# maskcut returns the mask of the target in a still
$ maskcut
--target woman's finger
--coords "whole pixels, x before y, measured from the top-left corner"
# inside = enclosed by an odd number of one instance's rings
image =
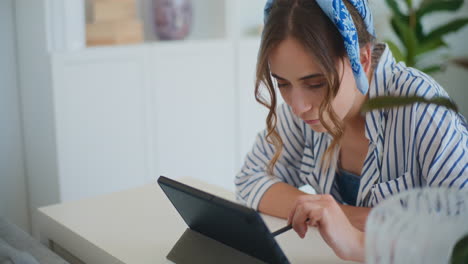
[[[315,214],[310,212],[320,211],[321,206],[317,204],[312,202],[307,202],[309,203],[302,203],[297,206],[294,216],[292,218],[292,225],[297,234],[302,238],[304,237],[306,233],[308,228],[308,225],[307,220],[311,221],[315,220],[309,217],[315,215]]]
[[[313,195],[306,195],[302,196],[297,199],[296,200],[291,211],[290,212],[288,218],[288,225],[293,223],[292,222],[293,216],[295,215],[296,209],[298,205],[304,203],[309,202],[318,201],[321,199],[321,195],[315,195],[311,194]]]
[[[326,209],[326,204],[322,203],[316,203],[314,208],[313,209],[308,211],[308,218],[310,219],[308,223],[308,224],[312,226],[317,227],[323,217],[323,213]]]
[[[292,224],[292,219],[295,213],[297,205],[296,207],[296,202],[293,206],[292,210],[290,212],[288,217],[287,222],[288,225]]]
[[[312,220],[311,218],[308,222],[309,226],[316,227],[318,226],[318,224],[316,220],[312,218]]]
[[[295,214],[299,200],[300,196],[298,199],[296,199],[293,205],[292,209],[289,214],[288,219],[288,225],[292,224],[292,221],[293,217]]]

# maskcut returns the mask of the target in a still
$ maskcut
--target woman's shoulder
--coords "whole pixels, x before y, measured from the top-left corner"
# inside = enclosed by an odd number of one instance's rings
[[[404,122],[407,129],[412,129],[414,135],[419,134],[417,130],[431,126],[438,127],[446,126],[452,124],[455,129],[461,133],[466,134],[467,128],[465,117],[446,108],[438,106],[434,104],[416,103],[404,107],[394,108],[385,112],[387,127],[390,125],[390,129],[394,129],[395,126],[400,126]],[[440,84],[427,74],[411,67],[407,67],[404,63],[400,62],[395,65],[392,72],[391,80],[389,83],[388,94],[396,96],[420,96],[429,99],[436,97],[440,97],[451,98]],[[397,120],[404,119],[398,123]]]
[[[430,99],[436,97],[444,97],[449,98],[448,94],[440,84],[429,75],[417,69],[408,66],[403,62],[396,62],[389,48],[386,44],[376,72],[378,81],[374,81],[379,85],[374,88],[380,92],[374,95],[380,94],[403,97],[414,96],[418,96]],[[428,123],[420,120],[432,120],[439,121],[439,119],[446,118],[444,122],[455,122],[462,131],[466,122],[464,117],[448,110],[431,104],[416,103],[404,107],[385,109],[379,111],[386,128],[393,131],[395,127],[404,125],[405,129],[418,129],[418,123]]]
[[[410,67],[406,66],[404,62],[396,63],[391,72],[391,77],[389,81],[388,94],[398,96],[421,96],[425,98],[442,97],[449,97],[448,93],[445,90],[440,84],[429,75],[417,69]]]

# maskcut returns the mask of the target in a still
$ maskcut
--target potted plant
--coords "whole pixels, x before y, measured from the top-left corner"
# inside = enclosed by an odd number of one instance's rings
[[[421,63],[423,58],[449,45],[442,39],[448,34],[455,32],[464,27],[468,24],[468,17],[462,18],[454,19],[447,23],[438,26],[433,30],[426,32],[423,26],[422,19],[427,15],[439,12],[454,12],[460,9],[465,1],[461,0],[422,0],[416,8],[412,0],[397,1],[395,0],[385,0],[392,13],[390,22],[395,35],[399,38],[400,45],[390,40],[385,41],[391,50],[397,61],[404,61],[407,66],[416,68],[428,74],[442,70],[444,63],[435,64],[426,66]],[[429,99],[416,96],[408,97],[384,96],[370,99],[363,107],[364,112],[377,109],[398,107],[416,103],[430,103],[444,106],[458,112],[457,106],[450,100],[446,98],[437,98]],[[468,58],[456,58],[451,61],[462,67],[468,68]],[[403,4],[404,9],[402,9],[399,3]]]
[[[392,0],[385,0],[392,13],[391,22],[392,28],[400,43],[399,45],[389,40],[386,40],[396,59],[405,62],[407,66],[416,68],[428,74],[442,70],[444,67],[444,59],[440,58],[441,63],[433,64],[427,66],[421,63],[423,59],[429,55],[434,55],[435,52],[443,48],[450,46],[445,42],[444,37],[449,34],[457,31],[468,25],[468,17],[458,18],[437,26],[427,33],[422,22],[423,18],[434,13],[458,11],[462,7],[464,0],[422,0],[417,8],[411,0],[400,1]],[[453,61],[461,65],[466,64],[466,59],[457,58]],[[398,3],[404,3],[404,10],[407,12],[402,11]]]
[[[468,263],[468,235],[466,235],[459,241],[458,241],[453,250],[450,264],[464,264]]]

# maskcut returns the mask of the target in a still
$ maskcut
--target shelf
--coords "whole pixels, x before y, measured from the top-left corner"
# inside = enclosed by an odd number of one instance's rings
[[[217,39],[226,37],[226,24],[225,17],[226,1],[230,0],[192,0],[193,12],[193,23],[190,34],[187,39],[191,40],[206,39]],[[149,41],[153,41],[157,39],[153,22],[154,18],[153,11],[153,0],[139,0],[140,17],[144,23],[145,36],[145,40]]]
[[[264,0],[192,0],[193,10],[193,24],[190,33],[184,41],[216,41],[221,40],[258,38],[260,34],[259,32],[263,19],[263,10]],[[102,46],[87,46],[83,43],[86,41],[83,35],[85,31],[85,23],[92,23],[91,13],[91,0],[71,0],[67,1],[59,0],[48,0],[46,7],[47,35],[49,51],[53,52],[62,51],[74,51],[91,48],[104,47]],[[144,42],[136,45],[143,45],[150,43],[158,42],[153,24],[154,16],[153,0],[137,0],[138,19],[143,22],[144,28]],[[171,41],[167,43],[179,43],[179,41]],[[114,45],[117,46],[135,46],[133,45]]]
[[[57,51],[49,53],[56,58],[58,57],[77,58],[81,56],[87,56],[96,57],[109,55],[136,51],[144,49],[158,49],[160,48],[168,50],[168,49],[177,51],[194,50],[208,46],[216,47],[235,44],[232,40],[220,39],[203,39],[199,40],[166,41],[155,41],[136,44],[123,45],[101,46],[94,46],[79,50],[69,51]],[[255,42],[255,38],[242,40],[242,41]]]

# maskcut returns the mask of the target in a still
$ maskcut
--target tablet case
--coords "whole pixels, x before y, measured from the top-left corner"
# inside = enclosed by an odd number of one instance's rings
[[[254,210],[202,191],[168,178],[162,176],[158,178],[158,183],[173,205],[189,227],[189,231],[182,236],[168,255],[168,259],[180,264],[187,258],[192,264],[197,256],[208,255],[223,252],[230,252],[224,247],[224,251],[215,246],[211,248],[206,253],[190,254],[190,251],[208,250],[208,248],[190,249],[190,245],[195,246],[193,241],[199,241],[200,245],[207,241],[211,242],[215,241],[231,249],[231,254],[227,255],[222,259],[217,259],[215,263],[222,263],[226,261],[231,261],[236,254],[235,250],[244,253],[236,255],[247,255],[266,263],[276,263],[285,264],[289,262],[259,214]],[[180,245],[188,245],[186,250],[181,250]],[[236,263],[254,263],[246,260]],[[202,263],[210,263],[205,259]]]
[[[167,256],[168,259],[178,264],[212,264],[216,263],[231,264],[265,264],[265,262],[230,247],[195,231],[189,228],[188,227],[184,233],[173,247]]]

